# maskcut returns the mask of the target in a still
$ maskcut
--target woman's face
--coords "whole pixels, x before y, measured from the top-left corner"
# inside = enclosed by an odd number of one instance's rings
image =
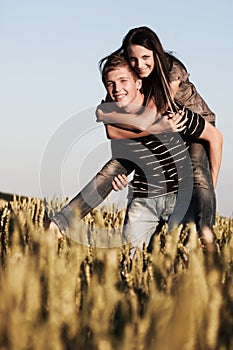
[[[153,70],[154,68],[154,58],[153,51],[148,49],[143,46],[137,45],[130,45],[128,51],[128,55],[129,61],[131,65],[137,73],[138,74],[140,78],[144,78],[148,77]]]

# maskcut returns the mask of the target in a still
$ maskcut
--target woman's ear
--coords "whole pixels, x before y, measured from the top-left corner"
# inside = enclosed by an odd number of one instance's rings
[[[142,80],[140,79],[139,78],[136,82],[136,86],[137,90],[140,90],[142,87]]]

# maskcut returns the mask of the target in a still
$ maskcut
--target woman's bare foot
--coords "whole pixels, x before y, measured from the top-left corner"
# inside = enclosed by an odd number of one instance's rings
[[[59,229],[57,225],[52,221],[51,222],[49,226],[49,231],[55,235],[55,237],[56,235],[59,242],[62,238],[62,234]]]

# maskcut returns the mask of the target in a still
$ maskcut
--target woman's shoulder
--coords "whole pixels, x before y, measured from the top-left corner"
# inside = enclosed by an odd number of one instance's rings
[[[174,65],[174,66],[178,66],[187,72],[187,70],[183,62],[176,57],[175,56],[173,52],[174,51],[168,51],[167,53],[166,51],[166,56],[171,67]]]
[[[170,52],[169,52],[167,53],[166,53],[169,64],[169,74],[170,82],[176,80],[185,81],[189,78],[189,74],[184,64]]]

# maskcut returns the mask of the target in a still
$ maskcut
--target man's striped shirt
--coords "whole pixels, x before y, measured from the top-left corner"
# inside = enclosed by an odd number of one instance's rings
[[[157,197],[169,193],[176,193],[180,186],[185,186],[185,179],[192,174],[191,162],[188,151],[188,145],[199,137],[203,130],[205,125],[205,121],[202,117],[180,105],[178,107],[184,111],[183,119],[188,118],[183,131],[179,133],[164,133],[132,139],[118,139],[112,140],[112,150],[113,158],[125,159],[134,163],[135,171],[134,177],[129,186],[129,195],[133,197]]]

